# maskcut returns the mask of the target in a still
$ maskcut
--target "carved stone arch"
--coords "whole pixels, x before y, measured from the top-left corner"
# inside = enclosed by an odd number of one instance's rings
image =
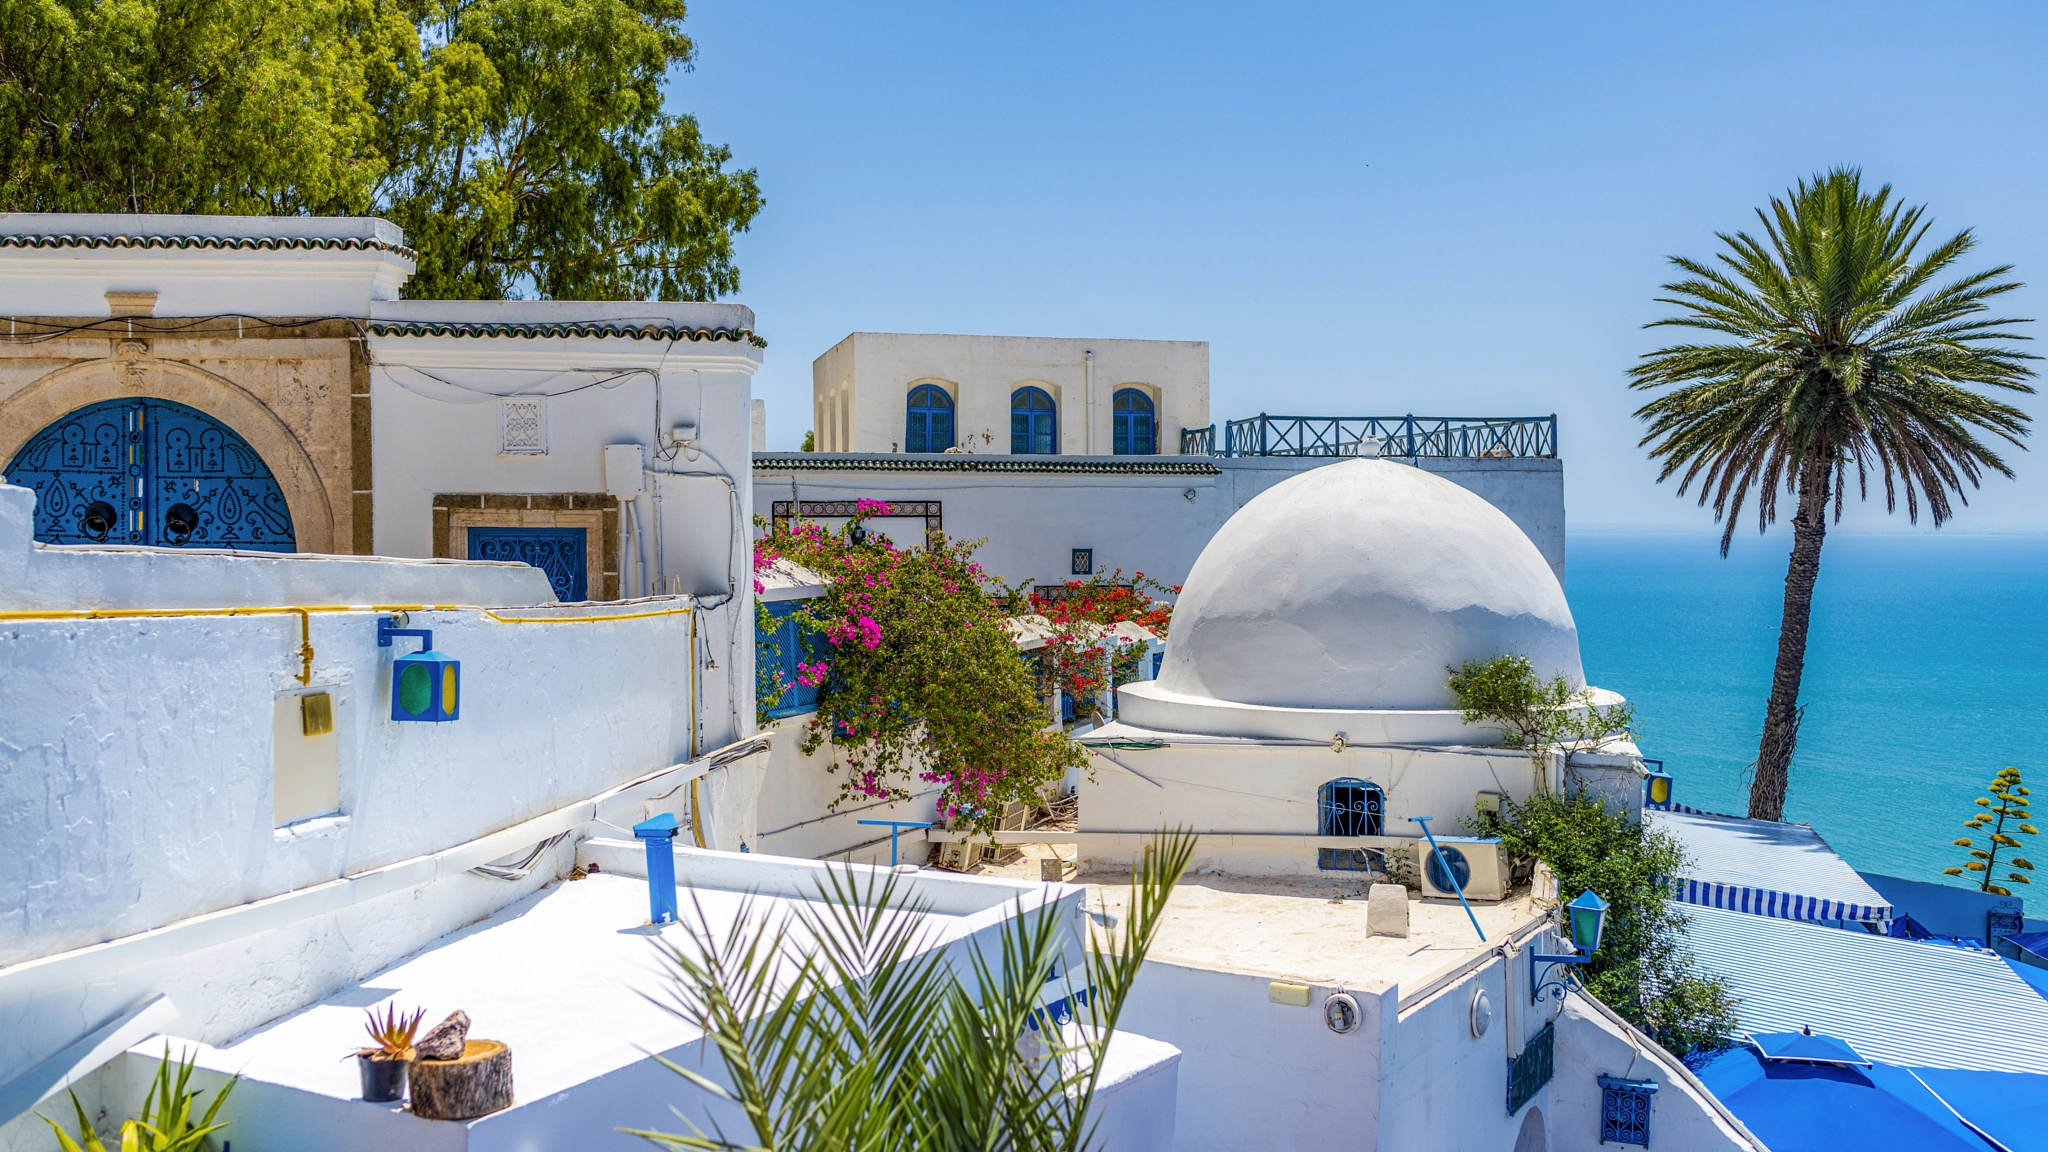
[[[305,447],[269,406],[235,382],[183,362],[144,356],[87,361],[56,369],[0,402],[0,464],[13,459],[30,439],[63,416],[94,403],[111,400],[162,399],[192,407],[226,424],[260,455],[278,483],[291,514],[296,545],[303,552],[333,553],[336,530],[331,505],[319,474]]]

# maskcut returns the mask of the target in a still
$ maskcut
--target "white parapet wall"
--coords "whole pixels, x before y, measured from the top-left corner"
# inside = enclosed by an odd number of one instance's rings
[[[175,1035],[218,1042],[307,1003],[525,895],[571,866],[573,842],[534,850],[599,818],[592,799],[663,772],[645,796],[629,794],[603,818],[627,824],[659,809],[690,816],[706,843],[735,848],[749,836],[764,741],[715,769],[701,736],[699,674],[690,654],[699,606],[689,596],[611,605],[555,605],[544,577],[526,566],[57,549],[30,543],[24,489],[0,487],[0,810],[0,889],[17,895],[0,906],[0,1086],[96,1027],[161,994],[176,1004]],[[438,724],[392,720],[393,659],[423,646],[415,636],[378,646],[379,605],[427,604],[407,621],[460,664],[458,719]],[[309,735],[305,697],[324,695],[332,731]],[[527,865],[517,879],[490,879],[469,869],[495,860]]]
[[[1335,458],[1158,456],[1047,457],[963,455],[772,453],[754,459],[753,513],[770,518],[780,503],[814,506],[866,498],[901,503],[934,503],[944,531],[956,538],[988,540],[977,559],[1009,581],[1059,582],[1072,576],[1072,550],[1089,549],[1095,572],[1140,572],[1168,584],[1181,584],[1207,543],[1233,514],[1260,493],[1309,469],[1341,462]],[[1565,571],[1565,521],[1562,460],[1554,458],[1419,458],[1413,464],[1477,494],[1502,511],[1531,539],[1562,583]],[[923,519],[905,517],[876,525],[907,543]]]

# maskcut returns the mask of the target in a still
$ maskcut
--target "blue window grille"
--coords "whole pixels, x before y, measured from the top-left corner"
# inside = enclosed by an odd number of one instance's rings
[[[955,446],[953,398],[942,388],[928,384],[919,386],[908,393],[905,450],[911,453],[939,453]]]
[[[1153,401],[1147,394],[1137,388],[1126,388],[1117,391],[1113,397],[1113,455],[1152,455],[1158,452],[1155,414]]]
[[[765,604],[772,626],[756,626],[756,666],[776,668],[779,682],[788,685],[781,697],[764,711],[771,717],[780,718],[815,711],[821,687],[805,686],[798,681],[799,663],[813,663],[823,658],[827,645],[822,633],[804,629],[793,616],[806,602],[799,600]]]
[[[1531,1040],[1521,1053],[1508,1059],[1507,1110],[1511,1117],[1552,1079],[1554,1067],[1554,1022],[1546,1024]]]
[[[71,544],[103,543],[237,549],[287,553],[296,551],[293,522],[282,490],[260,455],[229,426],[191,407],[162,400],[135,399],[100,402],[71,412],[32,436],[3,471],[11,482],[36,491],[33,536],[40,542]]]
[[[1614,1143],[1648,1148],[1652,1098],[1659,1086],[1655,1081],[1636,1081],[1604,1076],[1597,1077],[1602,1093],[1601,1144]]]
[[[1057,412],[1051,397],[1045,390],[1033,386],[1017,389],[1012,395],[1012,454],[1057,454]]]
[[[1355,778],[1340,778],[1321,785],[1318,797],[1319,824],[1318,834],[1324,836],[1384,836],[1384,793],[1376,784]],[[1367,871],[1385,872],[1384,854],[1378,850],[1333,848],[1318,849],[1318,868],[1326,870]]]
[[[546,575],[559,601],[578,602],[586,600],[588,573],[587,530],[580,528],[524,527],[472,527],[467,530],[468,559],[522,562],[541,569]]]

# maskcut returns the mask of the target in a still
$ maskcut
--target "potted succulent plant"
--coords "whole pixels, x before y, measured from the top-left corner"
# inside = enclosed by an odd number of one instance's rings
[[[386,1103],[400,1101],[406,1090],[409,1064],[414,1054],[414,1038],[424,1014],[423,1008],[404,1015],[392,1003],[381,1019],[373,1008],[366,1010],[366,1030],[376,1045],[361,1048],[352,1053],[358,1058],[364,1101]]]

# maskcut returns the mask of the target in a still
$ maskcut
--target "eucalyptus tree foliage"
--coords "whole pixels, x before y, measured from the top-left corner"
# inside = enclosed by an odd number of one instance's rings
[[[1891,512],[1902,496],[1911,521],[1923,507],[1939,527],[1988,471],[2011,477],[1996,441],[2020,447],[2030,418],[1995,392],[2030,393],[2031,356],[2011,347],[2019,320],[1987,317],[1992,298],[2020,287],[2007,264],[1937,282],[1976,245],[1967,228],[1918,256],[1931,225],[1923,209],[1894,202],[1889,185],[1866,193],[1856,170],[1839,168],[1799,184],[1758,214],[1763,236],[1718,234],[1725,248],[1712,263],[1673,257],[1685,278],[1666,284],[1660,301],[1685,311],[1649,325],[1700,329],[1726,339],[1668,346],[1646,354],[1630,372],[1632,388],[1663,391],[1635,413],[1649,424],[1642,442],[1683,494],[1694,484],[1725,527],[1720,547],[1725,556],[1745,505],[1753,498],[1760,532],[1776,520],[1780,491],[1796,499],[1778,655],[1751,790],[1750,817],[1781,820],[1800,714],[1798,701],[1811,607],[1830,504],[1838,521],[1852,480],[1861,500],[1875,476]]]
[[[1157,836],[1133,865],[1131,903],[1122,922],[1078,942],[1056,906],[1016,913],[981,950],[964,941],[949,952],[925,947],[924,907],[883,870],[830,869],[815,901],[798,905],[787,922],[745,911],[721,929],[699,908],[687,942],[661,945],[671,985],[663,1006],[702,1031],[723,1062],[723,1081],[664,1060],[697,1092],[745,1115],[745,1131],[705,1130],[676,1108],[689,1133],[628,1130],[669,1149],[830,1152],[1076,1152],[1089,1147],[1098,1118],[1092,1103],[1109,1040],[1163,918],[1168,898],[1194,852],[1195,837],[1179,832]],[[1042,1000],[1055,976],[1089,993],[1064,1026],[1049,1019]]]
[[[404,227],[420,261],[407,293],[420,298],[493,299],[506,297],[712,299],[738,289],[732,242],[763,205],[753,170],[729,171],[730,150],[705,141],[694,117],[665,112],[661,84],[695,59],[681,0],[27,0],[0,0],[0,209],[20,211],[383,215]]]

